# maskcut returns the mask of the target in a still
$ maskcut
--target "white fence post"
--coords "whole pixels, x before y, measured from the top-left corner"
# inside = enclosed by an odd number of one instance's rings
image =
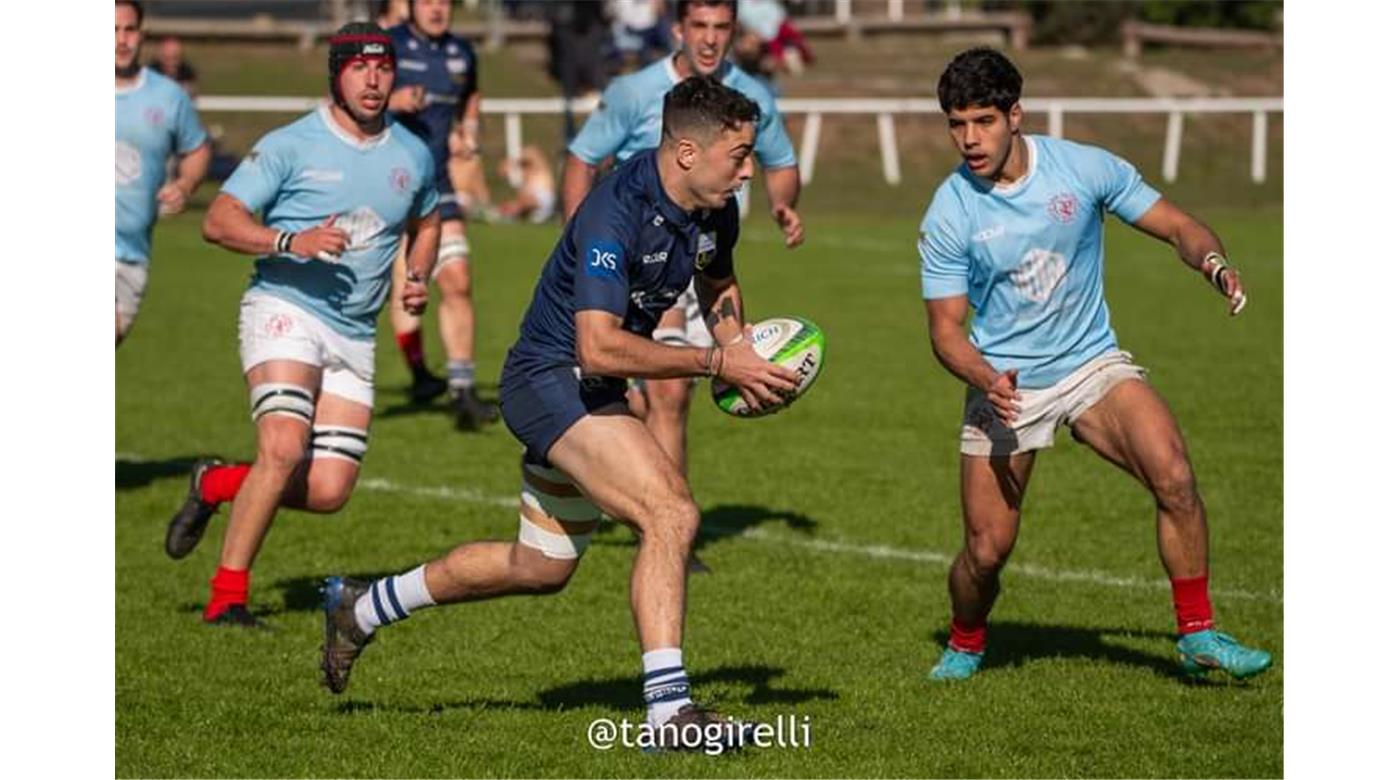
[[[1177,177],[1181,142],[1183,130],[1183,115],[1181,111],[1175,110],[1169,113],[1166,139],[1164,150],[1162,171],[1164,180],[1169,183],[1175,182]]]
[[[508,159],[520,159],[522,147],[522,124],[521,115],[517,112],[510,112],[505,115],[506,154]],[[518,188],[523,182],[518,166],[510,166],[510,172],[509,179],[512,186]]]
[[[799,172],[801,182],[805,185],[810,183],[813,178],[816,154],[819,141],[821,122],[821,113],[811,112],[807,114],[804,124],[800,151]]]
[[[1048,109],[1048,129],[1050,137],[1059,138],[1063,138],[1063,123],[1064,115],[1063,106],[1057,102],[1052,102]]]
[[[851,16],[851,0],[836,0],[835,9],[835,18],[838,23],[843,24],[849,23]]]
[[[877,127],[884,178],[889,185],[898,185],[901,180],[901,176],[893,115],[889,113],[879,113],[877,117]]]
[[[904,4],[903,0],[889,0],[888,5],[888,16],[891,21],[902,21],[904,17]]]
[[[1266,111],[1255,111],[1253,117],[1251,172],[1252,180],[1256,183],[1263,183],[1266,179],[1268,121]]]

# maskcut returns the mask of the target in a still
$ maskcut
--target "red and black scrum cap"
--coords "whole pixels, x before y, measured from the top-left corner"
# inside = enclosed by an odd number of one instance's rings
[[[373,23],[365,22],[352,22],[342,26],[329,38],[329,74],[333,91],[336,82],[345,66],[358,59],[386,58],[392,63],[396,63],[396,53],[392,39],[385,31]]]

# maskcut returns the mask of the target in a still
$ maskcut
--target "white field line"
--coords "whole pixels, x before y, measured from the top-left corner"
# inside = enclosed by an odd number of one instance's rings
[[[750,540],[819,552],[853,555],[869,558],[946,565],[952,563],[953,555],[943,552],[815,539],[804,539],[775,534],[756,528],[738,530],[719,527],[701,531],[708,535]],[[1119,576],[1097,571],[1056,569],[1030,564],[1013,564],[1007,568],[1016,575],[1049,581],[1085,583],[1116,588],[1167,591],[1170,587],[1164,578],[1145,579]],[[455,500],[513,508],[518,507],[519,497],[490,496],[475,490],[454,488],[446,486],[404,486],[379,478],[360,480],[358,486],[364,489],[446,500]],[[1222,598],[1269,601],[1281,604],[1281,595],[1276,592],[1261,593],[1248,590],[1212,588],[1212,596]]]
[[[872,559],[948,565],[954,557],[945,552],[853,543],[829,540],[795,538],[791,536],[774,534],[758,528],[736,529],[711,528],[702,530],[706,535],[737,538],[818,552],[858,556]],[[1055,569],[1031,564],[1012,563],[1008,568],[1011,573],[1029,578],[1060,582],[1075,582],[1115,588],[1157,591],[1168,591],[1168,585],[1164,578],[1145,579],[1119,576],[1092,570]],[[402,485],[383,478],[367,478],[359,481],[356,487],[366,490],[448,501],[460,501],[512,509],[518,506],[519,496],[492,496],[477,490],[443,486],[420,486]],[[1276,591],[1260,592],[1238,589],[1212,588],[1212,596],[1221,598],[1282,603],[1282,595]],[[116,458],[131,461],[143,461],[142,457],[128,453],[117,453]]]

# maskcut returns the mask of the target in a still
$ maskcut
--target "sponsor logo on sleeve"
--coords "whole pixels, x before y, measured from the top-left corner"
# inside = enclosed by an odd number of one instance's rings
[[[620,267],[624,260],[624,252],[621,246],[613,241],[600,239],[589,242],[581,260],[585,265],[585,271],[588,276],[620,282],[622,278]]]

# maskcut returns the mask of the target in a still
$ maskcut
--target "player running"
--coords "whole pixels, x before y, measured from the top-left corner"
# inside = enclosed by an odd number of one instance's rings
[[[921,226],[922,283],[933,350],[940,364],[968,385],[961,439],[961,486],[965,541],[951,568],[948,582],[953,610],[950,641],[929,677],[961,680],[975,674],[984,656],[988,615],[999,592],[999,574],[1015,545],[1023,502],[1037,451],[1052,446],[1057,426],[1067,424],[1076,439],[1141,481],[1156,499],[1158,551],[1171,583],[1179,637],[1176,647],[1184,670],[1193,674],[1217,667],[1240,679],[1267,670],[1272,657],[1215,629],[1209,596],[1206,515],[1180,430],[1171,412],[1129,355],[1118,348],[1103,294],[1103,210],[1173,246],[1185,265],[1199,272],[1228,298],[1232,316],[1245,307],[1245,291],[1216,234],[1148,186],[1129,163],[1100,148],[1022,133],[1021,76],[1009,59],[989,48],[975,48],[956,56],[939,79],[938,94],[953,142],[965,162],[938,188]],[[970,338],[964,329],[970,307],[974,310]]]
[[[175,82],[138,62],[142,40],[143,6],[134,0],[119,0],[115,4],[115,82],[116,96],[115,197],[116,205],[115,256],[116,260],[115,341],[118,347],[135,322],[147,283],[152,229],[158,213],[174,214],[183,210],[189,197],[204,178],[212,155],[206,133],[186,92]],[[166,163],[172,153],[179,156],[175,178],[166,183]]]
[[[450,33],[451,0],[413,0],[408,21],[389,29],[399,56],[397,82],[388,106],[397,121],[424,141],[432,152],[439,202],[442,237],[432,275],[440,292],[439,331],[448,357],[447,384],[426,369],[419,318],[395,306],[389,315],[399,347],[413,375],[412,398],[423,403],[449,389],[458,428],[472,431],[500,417],[495,406],[480,399],[476,389],[474,304],[471,295],[471,267],[463,213],[448,172],[450,138],[455,134],[464,154],[477,154],[477,132],[481,98],[477,88],[477,62],[471,43]],[[403,285],[403,259],[399,259],[394,268],[395,296]]]
[[[330,38],[329,73],[331,102],[262,138],[226,183],[205,217],[205,239],[238,253],[257,255],[256,271],[241,304],[239,323],[240,354],[258,437],[257,457],[250,466],[201,461],[193,471],[189,498],[169,524],[165,548],[172,558],[184,557],[196,546],[219,503],[234,501],[204,621],[256,626],[246,607],[251,567],[279,506],[329,514],[347,502],[367,447],[373,400],[375,320],[388,294],[390,267],[407,233],[410,280],[401,299],[405,307],[422,312],[427,296],[424,280],[436,256],[438,239],[437,190],[430,152],[414,134],[384,116],[395,75],[395,48],[388,34],[371,23],[350,23]]]
[[[761,109],[753,150],[762,167],[773,219],[783,231],[787,247],[795,247],[803,240],[803,227],[796,206],[801,186],[794,152],[772,95],[763,85],[724,59],[736,33],[736,2],[732,0],[679,0],[673,32],[681,47],[678,51],[637,72],[614,79],[607,88],[598,107],[569,146],[562,187],[564,219],[572,216],[592,186],[600,164],[611,156],[622,162],[661,143],[661,115],[664,96],[675,84],[692,75],[711,76],[753,100]],[[694,381],[688,378],[652,379],[644,381],[646,425],[683,474],[687,471],[686,426]],[[668,344],[706,347],[713,344],[693,289],[687,289],[674,308],[664,314],[654,338]]]
[[[471,542],[408,572],[366,584],[336,577],[326,580],[324,683],[336,694],[346,689],[354,660],[379,629],[427,606],[530,593],[554,593],[566,586],[603,512],[635,527],[642,539],[633,567],[631,602],[643,655],[644,695],[651,725],[716,723],[719,716],[691,702],[681,649],[688,556],[700,519],[683,475],[646,426],[626,411],[626,377],[660,378],[717,376],[740,387],[747,401],[772,406],[796,386],[796,373],[758,358],[745,338],[740,291],[732,265],[739,228],[734,193],[750,175],[758,106],[738,92],[707,78],[690,78],[666,95],[661,148],[632,157],[593,191],[570,220],[546,264],[502,374],[502,409],[507,426],[525,445],[519,533],[515,542]],[[650,338],[661,316],[693,280],[718,345],[699,349],[659,343]]]

